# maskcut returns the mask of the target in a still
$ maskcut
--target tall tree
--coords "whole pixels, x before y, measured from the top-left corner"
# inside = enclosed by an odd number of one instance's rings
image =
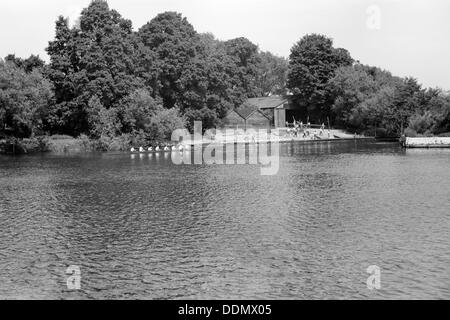
[[[315,120],[321,120],[330,115],[330,109],[333,102],[333,98],[327,86],[328,81],[335,75],[336,70],[340,67],[353,64],[353,60],[348,52],[344,49],[337,49],[333,47],[333,41],[325,36],[316,34],[311,34],[304,37],[291,48],[288,78],[288,87],[293,94],[294,102],[302,108],[305,116],[309,116]]]
[[[144,89],[138,89],[123,100],[120,109],[121,109],[120,114],[122,118],[122,132],[127,133],[134,133],[142,131],[145,131],[150,122],[152,117],[159,111],[161,110],[161,102],[153,98],[148,90]]]
[[[286,85],[288,69],[288,60],[282,57],[277,56],[269,52],[262,52],[259,54],[260,58],[260,62],[258,66],[258,73],[256,79],[256,83],[258,95],[262,96],[277,95],[282,95],[286,94]]]
[[[51,59],[49,76],[55,85],[56,104],[53,110],[56,128],[65,133],[73,134],[86,133],[89,129],[88,117],[89,111],[89,101],[95,94],[106,109],[119,107],[120,101],[136,89],[144,85],[142,79],[135,75],[138,61],[138,43],[132,29],[131,21],[123,18],[117,11],[109,9],[108,4],[102,0],[94,0],[87,8],[82,11],[79,21],[79,27],[69,28],[67,20],[60,17],[56,23],[56,36],[47,49]]]
[[[249,95],[255,94],[254,79],[256,75],[257,53],[257,46],[252,44],[246,39],[235,39],[224,43],[215,39],[211,34],[203,35],[198,34],[187,20],[181,14],[173,12],[165,12],[157,16],[139,30],[138,35],[142,42],[149,52],[155,55],[155,68],[150,69],[146,78],[148,85],[153,87],[154,91],[162,97],[165,109],[178,106],[187,119],[190,128],[194,120],[203,121],[205,127],[216,126],[225,115],[227,110],[242,103]]]
[[[258,73],[258,67],[261,61],[258,52],[258,46],[254,44],[246,38],[242,37],[226,41],[224,44],[226,52],[232,59],[236,67],[236,71],[231,79],[231,84],[235,92],[235,95],[243,98],[249,98],[258,96],[258,90],[256,84]]]
[[[402,81],[400,78],[394,77],[388,72],[377,68],[358,64],[351,66],[342,67],[336,70],[335,76],[328,81],[329,90],[335,99],[331,109],[336,125],[342,126],[351,129],[362,129],[363,125],[361,115],[358,111],[360,104],[372,97],[383,87],[394,86]]]
[[[171,108],[180,102],[180,96],[185,89],[180,83],[180,79],[187,70],[195,69],[195,58],[200,47],[198,36],[192,25],[181,14],[174,12],[166,12],[158,15],[148,23],[138,30],[138,35],[140,40],[147,49],[149,54],[154,53],[156,59],[155,63],[155,67],[148,70],[149,75],[146,77],[149,85],[162,97],[163,101],[164,107]]]
[[[38,56],[36,55],[32,55],[28,58],[24,59],[17,57],[13,54],[10,54],[4,58],[6,62],[10,62],[14,64],[18,67],[21,68],[27,72],[31,72],[35,69],[38,68],[42,68],[45,66],[45,62]]]
[[[47,108],[52,102],[53,97],[52,86],[37,69],[27,73],[26,71],[10,62],[4,62],[0,60],[0,130],[3,134],[21,138],[26,138],[36,134],[42,133],[45,123]]]
[[[439,99],[435,100],[439,95],[433,91],[423,90],[415,79],[394,77],[389,72],[373,67],[356,64],[354,66],[344,67],[337,70],[335,77],[330,80],[328,84],[335,98],[332,110],[336,118],[336,123],[350,129],[358,131],[369,131],[373,133],[375,128],[389,135],[398,135],[409,126],[413,129],[421,133],[432,128],[436,122],[433,115],[439,113],[440,107],[430,111]],[[439,103],[435,105],[443,105]]]

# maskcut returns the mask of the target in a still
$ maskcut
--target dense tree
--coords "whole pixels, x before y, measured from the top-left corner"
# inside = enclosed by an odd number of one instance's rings
[[[436,119],[435,123],[432,128],[432,133],[439,134],[446,133],[450,133],[450,93],[444,93],[440,90],[435,90],[431,89],[432,93],[432,97],[429,102],[428,107],[429,105],[429,111],[436,115],[434,118]]]
[[[351,66],[339,68],[336,72],[336,76],[329,81],[330,90],[336,98],[332,107],[332,111],[335,115],[335,124],[350,127],[358,127],[359,125],[355,108],[361,103],[370,97],[381,88],[380,87],[375,80],[366,70],[363,66],[358,65],[354,67]]]
[[[208,127],[217,125],[229,109],[238,106],[249,97],[258,95],[255,81],[258,73],[259,54],[257,46],[244,38],[235,39],[225,42],[217,41],[212,34],[198,34],[187,20],[180,14],[173,12],[166,12],[157,16],[139,30],[138,34],[141,41],[147,50],[153,53],[156,61],[154,67],[148,70],[145,77],[147,85],[151,87],[156,94],[162,97],[164,108],[180,107],[181,112],[186,116],[190,128],[195,120],[203,122]]]
[[[229,59],[220,54],[216,47],[210,44],[215,41],[213,37],[209,39],[198,34],[187,20],[181,14],[173,12],[165,12],[157,16],[139,30],[138,35],[145,48],[155,56],[155,65],[150,69],[146,70],[146,77],[147,85],[153,88],[155,95],[161,97],[165,108],[178,107],[188,120],[189,126],[196,120],[206,122],[214,126],[230,105],[226,100],[228,86],[226,70],[225,65]]]
[[[95,138],[106,137],[115,137],[121,133],[122,126],[119,120],[118,109],[114,108],[105,108],[98,97],[95,95],[88,101],[88,122],[91,136]]]
[[[56,104],[52,110],[54,125],[61,131],[74,135],[88,131],[89,101],[95,94],[106,109],[117,107],[124,98],[138,87],[143,87],[143,81],[135,73],[138,56],[138,44],[132,29],[131,21],[122,18],[119,13],[114,10],[110,10],[105,0],[94,0],[87,8],[82,11],[79,21],[79,28],[68,28],[68,21],[60,17],[56,23],[56,36],[54,41],[50,42],[47,51],[51,59],[49,76],[55,86]]]
[[[449,108],[448,99],[440,90],[430,89],[426,90],[413,78],[400,78],[392,76],[389,72],[373,67],[356,64],[354,66],[344,67],[337,70],[335,77],[330,80],[328,84],[335,98],[332,110],[335,115],[337,124],[348,129],[373,133],[378,129],[382,134],[393,135],[399,135],[409,127],[408,133],[416,134],[435,133],[445,132],[448,128],[446,119]]]
[[[242,37],[226,41],[224,44],[227,55],[231,58],[236,67],[232,74],[230,86],[235,90],[234,95],[243,100],[249,98],[258,96],[258,89],[256,83],[258,72],[258,67],[261,61],[258,52],[258,46],[249,41],[248,39]]]
[[[330,115],[330,108],[333,103],[333,97],[330,93],[327,85],[329,80],[334,76],[337,69],[343,66],[351,65],[353,60],[348,52],[343,49],[337,49],[333,47],[333,41],[325,36],[316,34],[312,34],[304,37],[291,48],[288,78],[288,87],[293,95],[294,103],[301,107],[305,116],[309,116],[317,121]]]
[[[196,32],[193,27],[186,19],[176,12],[165,12],[157,16],[148,23],[138,30],[138,35],[140,40],[149,51],[154,53],[156,58],[155,67],[148,70],[146,78],[150,86],[162,97],[163,101],[164,107],[171,108],[180,102],[180,97],[186,89],[191,89],[195,95],[195,88],[184,88],[180,80],[184,73],[195,71],[195,60],[198,50],[200,50],[200,43]]]
[[[410,117],[419,110],[424,107],[421,97],[423,96],[424,91],[416,79],[410,78],[406,78],[400,83],[396,84],[394,94],[391,103],[389,112],[387,112],[387,121],[392,127],[392,131],[398,134],[400,134],[407,128]]]
[[[45,63],[39,56],[33,55],[26,59],[24,59],[17,57],[13,54],[9,54],[9,55],[5,57],[5,61],[8,62],[15,64],[18,67],[26,71],[27,72],[32,72],[34,69],[39,68],[43,68],[45,65]]]
[[[367,100],[374,97],[382,88],[393,87],[400,85],[402,81],[400,78],[394,77],[388,72],[375,67],[365,66],[358,63],[353,66],[348,66],[337,69],[335,75],[328,83],[328,87],[334,98],[334,102],[331,109],[336,125],[342,126],[351,129],[361,129],[379,125],[380,118],[367,119],[368,111],[364,108],[360,108],[361,104]],[[372,115],[377,113],[373,110]]]
[[[43,75],[37,69],[27,73],[24,69],[17,67],[13,62],[4,62],[0,60],[0,134],[22,138],[26,138],[36,134],[41,134],[45,123],[46,115],[48,106],[52,103],[53,95],[51,83],[45,79]]]
[[[178,129],[184,129],[186,126],[186,121],[177,108],[166,109],[161,107],[152,118],[147,128],[148,136],[148,140],[155,141],[159,142],[170,141],[172,132]]]
[[[152,117],[160,110],[161,102],[154,99],[148,90],[144,89],[138,89],[122,101],[122,105],[120,107],[120,113],[121,121],[123,125],[122,132],[127,133],[134,133],[145,130],[150,122]]]
[[[257,68],[257,72],[256,83],[257,91],[259,96],[282,95],[286,94],[286,85],[288,70],[288,60],[282,57],[279,57],[269,52],[260,52],[260,62]]]
[[[409,119],[408,128],[410,134],[433,134],[450,133],[450,95],[445,93],[438,89],[429,89],[424,91],[422,97],[422,107],[417,110]]]

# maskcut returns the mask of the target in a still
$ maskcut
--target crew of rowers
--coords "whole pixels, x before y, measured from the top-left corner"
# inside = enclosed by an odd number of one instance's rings
[[[181,152],[185,150],[187,148],[181,144],[177,145],[179,146],[171,145],[173,146],[157,146],[153,148],[152,146],[151,146],[146,149],[143,147],[136,148],[132,147],[130,151],[130,152],[134,153],[137,152],[141,153],[148,152],[160,152],[179,151]]]

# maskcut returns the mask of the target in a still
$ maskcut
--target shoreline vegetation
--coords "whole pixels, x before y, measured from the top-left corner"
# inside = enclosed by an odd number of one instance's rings
[[[132,147],[137,148],[150,146],[154,147],[158,146],[162,147],[167,146],[174,145],[174,141],[162,141],[149,143],[142,139],[130,136],[122,136],[115,139],[106,140],[92,139],[84,135],[76,138],[64,135],[56,135],[52,136],[43,136],[24,139],[16,139],[16,138],[0,140],[0,154],[23,154],[44,153],[67,154],[99,152],[129,152]],[[245,131],[241,134],[236,134],[230,139],[205,136],[199,141],[192,140],[190,145],[218,143],[224,144],[231,143],[264,143],[274,141],[281,143],[292,142],[316,142],[369,139],[375,139],[375,137],[353,134],[338,130],[333,129],[320,132],[322,130],[316,129],[311,129],[308,136],[295,135],[286,128],[280,130],[278,135],[271,133],[264,139],[252,136]]]
[[[44,153],[48,152],[51,153],[63,154],[68,153],[86,153],[95,152],[118,151],[129,151],[132,146],[138,144],[138,142],[134,143],[132,141],[140,141],[138,138],[129,136],[123,136],[112,139],[94,139],[84,135],[82,135],[76,138],[65,135],[55,135],[53,136],[41,136],[23,139],[11,138],[0,140],[0,154],[21,154]],[[160,144],[166,145],[169,142],[164,142]]]
[[[21,154],[44,153],[66,154],[79,153],[104,152],[129,152],[131,147],[148,146],[160,146],[173,145],[173,142],[169,141],[154,142],[149,144],[142,140],[136,139],[136,137],[124,136],[106,141],[97,139],[92,139],[86,136],[81,136],[77,138],[61,135],[45,136],[23,139],[8,139],[0,140],[0,154]],[[302,142],[339,141],[351,139],[372,139],[374,138],[346,133],[340,130],[330,130],[330,135],[326,134],[319,136],[319,129],[316,133],[313,129],[310,136],[306,137],[295,136],[286,132],[286,130],[281,130],[283,133],[275,138],[263,140],[254,139],[250,136],[246,134],[236,136],[234,143],[260,143],[272,141],[277,141],[280,143],[291,142]],[[190,145],[217,143],[230,143],[225,141],[220,141],[214,138],[210,139],[205,137],[200,141],[192,141]]]
[[[14,154],[18,155],[23,154],[43,153],[66,154],[70,154],[100,152],[129,152],[131,147],[142,146],[157,146],[173,145],[171,141],[156,142],[148,144],[141,140],[141,145],[136,137],[124,136],[106,141],[97,139],[97,141],[86,136],[81,136],[77,138],[61,135],[54,136],[43,136],[25,139],[6,139],[0,140],[0,154]],[[331,136],[325,135],[319,137],[319,133],[313,131],[310,137],[296,137],[292,135],[286,134],[279,136],[277,140],[279,143],[294,142],[336,142],[346,140],[371,140],[376,141],[376,137],[347,133],[341,130],[330,130]],[[235,143],[256,143],[267,142],[271,140],[253,140],[248,136],[244,135],[240,137],[238,135]],[[450,133],[445,133],[438,135],[416,135],[412,138],[419,138],[450,137]],[[224,141],[218,141],[214,139],[205,139],[201,141],[193,141],[191,145],[198,144],[207,144],[216,142],[223,143],[227,143]]]
[[[424,88],[416,79],[409,77],[401,78],[377,67],[365,65],[354,59],[348,50],[334,47],[333,39],[321,34],[306,34],[293,45],[288,59],[263,51],[248,39],[243,37],[223,41],[215,38],[212,33],[198,33],[187,19],[177,12],[162,12],[136,30],[131,21],[123,17],[104,0],[94,0],[82,11],[78,20],[72,25],[62,15],[55,22],[55,35],[46,48],[49,58],[49,63],[34,55],[24,59],[11,54],[0,60],[0,153],[29,153],[43,151],[64,152],[68,150],[93,151],[113,151],[128,150],[131,146],[168,145],[173,131],[178,128],[186,128],[191,131],[195,121],[201,121],[204,129],[224,128],[228,112],[245,106],[249,98],[281,96],[289,102],[289,118],[306,123],[327,123],[328,128],[338,128],[355,136],[393,137],[438,136],[450,133],[450,92],[439,88]]]
[[[84,135],[76,138],[70,136],[58,135],[53,136],[43,136],[24,139],[16,139],[16,138],[0,140],[0,154],[14,154],[18,155],[23,154],[43,153],[66,154],[101,152],[129,152],[132,147],[147,146],[160,146],[173,145],[173,141],[167,141],[148,143],[135,137],[128,136],[124,136],[108,140],[92,139]],[[331,129],[330,135],[326,134],[319,136],[319,133],[313,131],[310,137],[305,138],[287,134],[279,136],[277,140],[279,143],[294,142],[336,142],[348,140],[370,140],[377,141],[376,136],[368,136],[350,133],[339,130]],[[443,133],[438,135],[415,135],[409,137],[427,140],[439,138],[450,138],[450,133]],[[271,140],[252,140],[252,138],[244,134],[241,138],[238,135],[234,143],[256,143],[267,142]],[[200,144],[208,144],[216,142],[227,144],[227,142],[214,139],[204,139],[201,141],[192,141],[191,145]]]

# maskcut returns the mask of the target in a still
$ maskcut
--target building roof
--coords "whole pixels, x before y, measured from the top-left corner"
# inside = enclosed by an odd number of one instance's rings
[[[245,103],[243,104],[237,108],[234,109],[235,112],[244,119],[246,119],[251,116],[254,112],[258,110],[258,107],[254,105],[247,103]]]
[[[280,96],[269,96],[271,97],[266,97],[250,98],[245,102],[237,108],[233,109],[237,114],[244,119],[248,119],[253,113],[259,110],[264,116],[270,120],[271,118],[270,114],[263,112],[267,110],[276,108],[283,105],[288,102],[288,99],[284,98]]]
[[[285,98],[280,96],[271,96],[269,97],[265,97],[251,98],[247,100],[246,104],[248,104],[259,109],[273,109],[278,107],[284,104],[289,101]]]

